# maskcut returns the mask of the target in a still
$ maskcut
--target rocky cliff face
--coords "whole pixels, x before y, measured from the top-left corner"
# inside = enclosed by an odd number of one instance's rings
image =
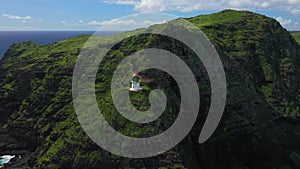
[[[201,168],[208,169],[220,168],[229,169],[256,168],[299,169],[300,153],[299,90],[300,84],[300,47],[292,36],[273,19],[249,12],[227,10],[222,12],[210,15],[199,16],[187,19],[201,28],[215,46],[225,67],[228,86],[228,93],[226,107],[223,118],[219,127],[213,137],[204,144],[199,144],[197,139],[207,114],[210,102],[210,86],[207,74],[200,61],[190,59],[194,57],[194,53],[189,49],[175,40],[157,36],[149,35],[128,38],[118,44],[108,54],[99,69],[96,81],[97,100],[104,115],[111,125],[124,134],[135,136],[155,135],[170,127],[177,115],[178,105],[180,98],[177,85],[174,88],[174,80],[165,73],[155,70],[141,72],[145,76],[155,77],[155,82],[142,84],[148,89],[138,94],[131,94],[132,103],[142,110],[149,108],[148,95],[152,89],[159,88],[164,90],[169,100],[166,111],[157,122],[149,125],[140,125],[127,121],[117,113],[113,105],[110,94],[110,80],[113,72],[120,61],[128,55],[143,48],[156,47],[170,51],[182,57],[196,73],[201,95],[201,106],[198,119],[191,133],[177,146],[171,150],[156,157],[144,159],[128,159],[114,156],[98,147],[89,139],[80,126],[73,107],[71,90],[73,69],[78,55],[89,36],[82,36],[49,45],[42,46],[29,42],[14,45],[6,52],[5,56],[0,62],[0,124],[3,125],[2,134],[9,138],[18,140],[18,144],[13,141],[7,141],[1,145],[0,154],[15,150],[8,145],[13,145],[24,157],[22,161],[15,160],[13,165],[7,167],[54,168],[143,168],[177,169],[182,168],[197,169]]]

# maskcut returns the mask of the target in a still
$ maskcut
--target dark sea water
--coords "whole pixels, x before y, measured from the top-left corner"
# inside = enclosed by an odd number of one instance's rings
[[[52,43],[70,38],[85,34],[89,34],[91,35],[95,33],[96,32],[90,31],[0,31],[0,59],[2,58],[4,54],[7,50],[12,44],[17,43],[28,41],[32,41],[38,44],[42,45]],[[107,36],[115,34],[120,32],[110,32],[107,31],[103,32],[97,32],[97,35],[102,36]]]

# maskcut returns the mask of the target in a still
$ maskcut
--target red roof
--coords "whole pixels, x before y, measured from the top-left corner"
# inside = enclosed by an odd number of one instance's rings
[[[131,76],[135,77],[140,77],[140,75],[136,73]]]

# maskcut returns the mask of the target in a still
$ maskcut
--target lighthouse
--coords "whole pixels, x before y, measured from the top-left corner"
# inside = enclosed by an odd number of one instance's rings
[[[132,91],[137,92],[143,89],[140,87],[140,77],[142,77],[138,74],[136,73],[131,76],[133,77],[130,85],[130,89],[128,90]]]

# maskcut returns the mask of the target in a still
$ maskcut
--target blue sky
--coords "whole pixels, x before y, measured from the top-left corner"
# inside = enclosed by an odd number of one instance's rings
[[[212,0],[209,1],[205,0],[71,0],[0,0],[0,30],[97,30],[102,27],[118,29],[124,29],[126,26],[130,28],[147,26],[154,23],[158,23],[172,18],[164,17],[160,18],[150,17],[144,20],[132,18],[130,19],[118,19],[118,18],[136,13],[157,12],[166,13],[180,17],[188,17],[216,12],[228,8],[233,9],[248,10],[266,15],[277,19],[283,26],[289,30],[300,30],[300,0]]]

